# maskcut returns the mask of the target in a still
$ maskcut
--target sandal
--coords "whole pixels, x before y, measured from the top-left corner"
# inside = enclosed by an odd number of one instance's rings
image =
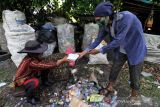
[[[110,95],[113,95],[115,93],[115,89],[111,90],[105,89],[107,88],[101,88],[103,89],[99,90],[99,93],[102,95],[106,96],[106,97]]]

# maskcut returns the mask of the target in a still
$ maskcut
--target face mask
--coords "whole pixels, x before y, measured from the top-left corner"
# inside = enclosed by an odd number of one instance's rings
[[[97,22],[97,24],[98,24],[100,28],[104,26],[108,25],[109,20],[109,16],[105,17],[101,17]]]

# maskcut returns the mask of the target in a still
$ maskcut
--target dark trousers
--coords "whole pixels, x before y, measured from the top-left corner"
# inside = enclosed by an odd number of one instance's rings
[[[130,83],[131,81],[130,86],[132,89],[139,90],[140,88],[140,78],[141,72],[143,68],[143,62],[140,63],[136,65],[130,65],[130,63],[129,63],[127,55],[119,52],[114,58],[113,65],[110,73],[109,80],[111,82],[115,82],[120,71],[126,61],[128,61],[129,68],[130,78]]]
[[[38,92],[39,84],[39,80],[36,78],[32,78],[27,80],[23,83],[25,89],[26,95],[25,96],[29,98],[31,98],[35,97],[36,92]]]

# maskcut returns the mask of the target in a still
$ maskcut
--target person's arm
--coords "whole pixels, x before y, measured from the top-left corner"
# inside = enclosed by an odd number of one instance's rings
[[[33,62],[32,60],[29,66],[30,67],[34,69],[49,69],[53,68],[57,66],[56,63],[58,62],[54,61],[46,61],[48,62],[44,61],[33,60]]]
[[[65,56],[64,58],[57,60],[56,66],[57,65],[58,66],[64,63],[70,61],[66,58],[69,56]]]
[[[91,46],[88,46],[85,50],[85,51],[89,51],[97,47],[101,42],[104,38],[106,33],[107,33],[105,29],[106,28],[102,28],[99,32],[97,37],[94,42],[89,45]]]
[[[99,32],[97,37],[94,42],[89,45],[91,46],[88,46],[85,50],[78,54],[80,55],[79,58],[81,58],[85,55],[89,53],[89,51],[90,51],[97,47],[104,38],[106,33],[106,32],[105,28],[102,28]]]
[[[67,58],[67,56],[65,56],[65,57],[56,61],[46,61],[48,62],[44,61],[41,61],[35,60],[30,63],[30,67],[36,69],[48,69],[55,68],[55,67],[60,65],[68,61]]]
[[[121,24],[121,25],[118,30],[116,36],[115,34],[115,38],[112,40],[114,41],[112,41],[108,44],[102,47],[99,51],[100,53],[104,53],[103,54],[112,49],[114,49],[120,46],[120,45],[124,40],[126,36],[126,33],[127,35],[129,28],[130,30],[131,24],[131,23],[126,24],[128,25],[124,24]]]

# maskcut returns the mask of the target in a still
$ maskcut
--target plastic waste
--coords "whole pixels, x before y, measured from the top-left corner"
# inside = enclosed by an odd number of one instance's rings
[[[98,84],[98,81],[96,76],[95,75],[94,70],[91,74],[90,79],[90,81],[93,81]]]
[[[0,82],[0,87],[5,86],[7,84],[3,82],[1,84]]]
[[[81,100],[75,97],[73,97],[69,105],[69,107],[92,107],[88,105]]]
[[[149,97],[148,97],[141,95],[141,97],[144,103],[152,104],[152,99]]]
[[[59,107],[57,105],[53,103],[51,106],[52,107]]]
[[[77,57],[76,59],[74,54],[73,55],[74,52],[72,48],[70,47],[68,47],[65,52],[67,55],[68,53],[68,58],[66,59],[69,59],[69,65],[73,67],[74,65],[75,67],[75,61],[78,57],[76,56]],[[73,58],[74,60],[72,60]]]
[[[75,48],[74,33],[74,26],[73,26],[70,24],[60,24],[62,25],[58,25],[57,28],[57,35],[58,39],[59,51],[61,53],[65,53],[66,49],[69,48],[71,48],[75,53]]]
[[[141,74],[145,77],[147,77],[154,76],[150,73],[149,73],[142,71]]]
[[[17,107],[18,107],[22,105],[27,102],[27,98],[25,97],[23,98],[21,98],[19,102],[14,106]]]
[[[97,87],[97,83],[93,81],[91,81],[87,79],[79,78],[79,80],[75,82],[77,83],[71,84],[73,83],[68,83],[65,89],[66,90],[62,90],[61,94],[55,93],[51,93],[54,95],[50,95],[53,97],[51,98],[50,99],[51,107],[62,107],[60,106],[67,107],[116,107],[117,103],[117,91],[114,91],[108,98],[107,96],[108,101],[105,101],[106,97],[104,95],[100,95],[99,92],[100,87]],[[73,69],[73,74],[78,70],[74,69]]]
[[[113,104],[115,101],[116,103],[117,97],[118,96],[112,96],[111,98],[111,102],[109,103]]]
[[[87,100],[90,102],[101,102],[103,100],[104,96],[102,95],[97,94],[93,94],[89,96],[88,95]]]
[[[74,74],[79,70],[75,69],[74,69],[70,72],[73,74]]]
[[[97,107],[110,107],[112,106],[106,103],[99,103],[99,106]]]

